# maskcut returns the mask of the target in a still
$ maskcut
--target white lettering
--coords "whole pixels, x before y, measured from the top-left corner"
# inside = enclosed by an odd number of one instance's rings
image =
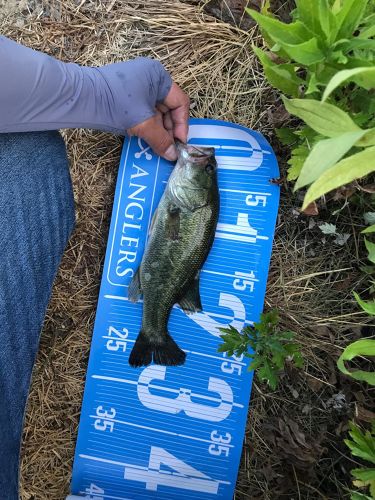
[[[226,419],[231,412],[233,404],[233,393],[231,387],[223,380],[213,377],[209,377],[208,387],[208,391],[219,397],[205,396],[192,393],[192,389],[182,388],[179,389],[177,398],[169,398],[153,394],[149,391],[154,379],[165,381],[166,371],[166,366],[150,366],[143,370],[138,380],[137,391],[140,402],[146,407],[155,410],[173,414],[177,414],[182,411],[189,417],[215,422],[219,422]],[[210,406],[193,402],[192,397],[218,402],[218,406]]]
[[[130,480],[144,482],[147,490],[157,491],[158,486],[166,486],[179,489],[183,489],[205,493],[217,494],[220,482],[214,480],[176,457],[164,449],[156,446],[151,447],[148,469],[144,470],[130,467],[125,467],[124,479]],[[161,470],[162,463],[176,472],[171,472],[165,469]]]

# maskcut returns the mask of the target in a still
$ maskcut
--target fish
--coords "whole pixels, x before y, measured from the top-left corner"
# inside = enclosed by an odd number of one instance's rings
[[[143,295],[143,308],[141,328],[129,357],[129,365],[133,367],[148,366],[153,361],[156,365],[175,366],[184,365],[186,354],[168,332],[168,319],[173,306],[178,303],[185,313],[190,314],[203,311],[199,289],[199,274],[213,244],[220,206],[215,149],[210,147],[197,147],[176,141],[178,156],[177,162],[169,178],[164,192],[151,222],[147,244],[139,267],[128,287],[128,300],[136,303]]]

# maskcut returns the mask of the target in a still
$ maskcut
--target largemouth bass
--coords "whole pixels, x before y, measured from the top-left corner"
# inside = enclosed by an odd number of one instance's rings
[[[186,356],[170,335],[167,328],[168,319],[173,305],[177,302],[186,313],[202,311],[199,289],[199,272],[207,257],[213,242],[219,213],[219,193],[217,181],[217,166],[214,154],[214,148],[200,148],[178,143],[178,160],[171,174],[164,193],[152,220],[149,237],[141,263],[129,286],[128,299],[136,303],[143,293],[143,309],[142,326],[129,358],[129,364],[134,367],[146,366],[153,362],[160,365],[183,365]]]

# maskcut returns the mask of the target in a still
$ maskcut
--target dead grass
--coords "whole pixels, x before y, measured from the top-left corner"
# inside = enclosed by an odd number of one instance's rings
[[[337,247],[327,240],[323,245],[320,229],[309,227],[309,220],[295,212],[301,202],[289,191],[284,189],[265,306],[279,308],[283,327],[296,331],[302,344],[306,362],[305,370],[297,373],[291,368],[285,371],[280,389],[274,393],[255,383],[236,498],[264,499],[269,498],[343,498],[342,479],[349,470],[346,461],[338,473],[337,457],[345,453],[340,444],[343,430],[337,433],[338,418],[344,419],[354,408],[350,398],[339,416],[327,406],[330,397],[346,387],[335,371],[335,361],[340,351],[367,321],[354,305],[351,292],[362,280],[353,261],[359,247],[353,228],[360,223],[348,213],[340,220],[352,234],[347,247]],[[158,57],[192,98],[192,115],[233,121],[261,131],[273,141],[272,127],[268,116],[275,96],[264,81],[251,49],[254,31],[247,33],[207,16],[199,6],[175,0],[126,1],[82,0],[53,1],[27,0],[0,5],[0,27],[3,34],[62,59],[88,65],[98,65],[141,55]],[[77,130],[64,133],[70,156],[77,212],[77,225],[64,256],[54,288],[43,331],[40,352],[34,374],[25,429],[22,469],[22,500],[61,500],[68,493],[80,408],[110,216],[122,139],[107,134]],[[264,425],[272,419],[286,414],[295,419],[307,437],[324,434],[328,453],[312,475],[301,476],[294,468],[285,476],[276,444],[268,439],[274,434]],[[334,486],[327,489],[327,480]]]

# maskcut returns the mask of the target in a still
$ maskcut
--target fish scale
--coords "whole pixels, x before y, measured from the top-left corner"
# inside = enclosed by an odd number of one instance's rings
[[[204,222],[216,216],[210,216],[211,208],[206,207],[194,213],[182,208],[180,219],[180,232],[181,236],[179,240],[169,242],[168,248],[165,248],[165,226],[163,219],[159,227],[155,226],[155,240],[160,241],[159,245],[150,248],[142,265],[143,267],[142,274],[149,273],[152,278],[149,282],[148,294],[152,294],[160,286],[162,294],[155,293],[155,303],[151,302],[150,307],[151,312],[159,306],[163,310],[162,321],[165,327],[167,317],[173,304],[177,302],[184,290],[182,285],[192,280],[201,267],[211,245],[216,223],[209,225]],[[159,267],[155,269],[151,266],[154,261],[159,262]],[[162,203],[158,210],[163,210]],[[144,303],[144,308],[147,309],[148,305]]]

